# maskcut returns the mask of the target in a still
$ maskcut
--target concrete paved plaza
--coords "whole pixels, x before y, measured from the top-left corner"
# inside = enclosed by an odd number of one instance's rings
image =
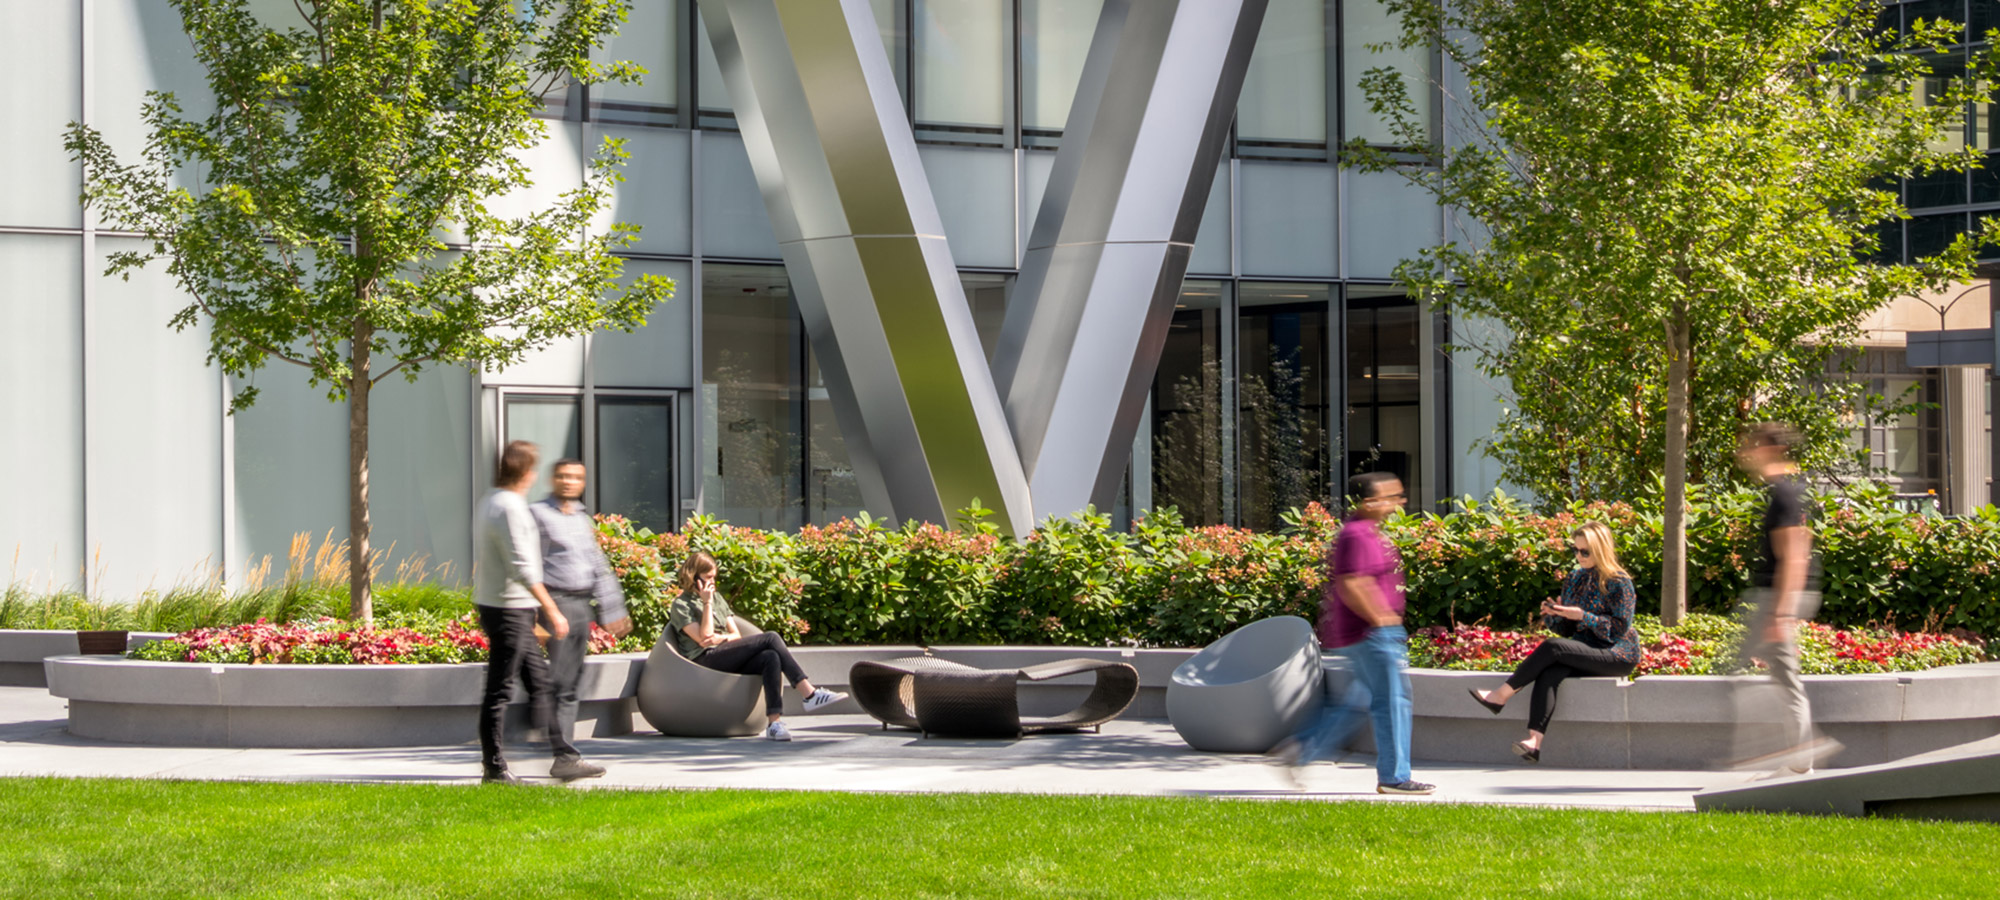
[[[1692,810],[1695,791],[1749,781],[1747,773],[1555,769],[1523,765],[1415,764],[1416,778],[1440,785],[1434,798],[1384,798],[1374,792],[1373,757],[1356,753],[1305,771],[1303,791],[1259,757],[1200,753],[1188,749],[1163,719],[1115,720],[1100,734],[1046,735],[1014,740],[923,739],[911,731],[884,731],[865,715],[788,716],[795,740],[786,745],[753,738],[717,739],[666,738],[651,732],[579,742],[588,758],[610,768],[607,777],[576,783],[583,787],[658,788],[732,788],[909,792],[992,792],[1450,802],[1676,810]],[[477,746],[318,750],[155,747],[79,739],[65,733],[65,702],[38,688],[0,687],[0,775],[381,782],[476,783]],[[549,761],[539,747],[518,744],[508,751],[515,771],[525,777],[545,774]]]

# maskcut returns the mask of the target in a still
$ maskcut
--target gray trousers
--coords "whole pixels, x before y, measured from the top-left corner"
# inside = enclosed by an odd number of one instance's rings
[[[578,692],[588,650],[589,627],[596,617],[592,594],[551,591],[551,597],[570,627],[568,636],[559,640],[551,637],[546,646],[552,689],[551,743],[558,756],[580,757],[571,744],[578,713]],[[545,616],[539,616],[545,629],[549,626]],[[559,743],[554,735],[562,736]]]
[[[1783,640],[1774,642],[1765,639],[1764,634],[1775,615],[1776,594],[1770,588],[1754,588],[1744,599],[1755,608],[1746,621],[1747,632],[1739,655],[1739,667],[1749,669],[1752,656],[1766,662],[1768,674],[1779,692],[1778,719],[1782,738],[1794,747],[1807,743],[1813,736],[1811,713],[1800,670],[1800,657],[1795,634],[1787,634]],[[1793,613],[1801,624],[1816,614],[1821,598],[1816,591],[1802,591]]]

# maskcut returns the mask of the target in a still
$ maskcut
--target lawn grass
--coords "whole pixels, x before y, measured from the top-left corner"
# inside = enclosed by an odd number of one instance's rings
[[[1343,803],[997,795],[866,795],[812,792],[566,790],[528,788],[0,778],[0,897],[237,897],[1203,897],[1304,896],[1417,897],[1993,897],[2000,831],[1989,825],[1751,815],[1585,811],[1448,805],[1428,802]]]

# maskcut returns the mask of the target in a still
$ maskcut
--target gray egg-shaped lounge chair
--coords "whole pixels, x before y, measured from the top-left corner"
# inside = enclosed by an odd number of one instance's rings
[[[1322,705],[1322,673],[1319,647],[1311,624],[1301,617],[1288,616],[1265,619],[1243,626],[1213,642],[1174,670],[1167,690],[1166,703],[1170,724],[1192,748],[1212,752],[1262,753],[1293,733]]]
[[[637,688],[637,702],[642,717],[663,735],[687,737],[730,737],[760,734],[767,724],[760,675],[736,674],[709,669],[682,656],[670,633],[663,633],[648,657]],[[762,631],[741,618],[733,618],[740,633],[747,638]]]

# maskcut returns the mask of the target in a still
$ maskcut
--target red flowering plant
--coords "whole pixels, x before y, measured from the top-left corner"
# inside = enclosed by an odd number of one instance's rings
[[[490,645],[472,614],[451,618],[422,614],[391,614],[378,618],[377,624],[359,626],[333,617],[277,625],[264,620],[239,625],[190,629],[168,639],[152,642],[130,652],[130,658],[171,662],[266,664],[370,665],[484,662]],[[617,652],[619,641],[591,622],[590,653]]]
[[[1198,647],[1244,624],[1271,616],[1292,615],[1312,620],[1317,616],[1323,579],[1321,554],[1339,525],[1317,502],[1287,516],[1288,529],[1281,533],[1263,533],[1227,526],[1187,527],[1172,507],[1151,512],[1133,525],[1134,561],[1128,594],[1145,612],[1143,635],[1149,643]]]

